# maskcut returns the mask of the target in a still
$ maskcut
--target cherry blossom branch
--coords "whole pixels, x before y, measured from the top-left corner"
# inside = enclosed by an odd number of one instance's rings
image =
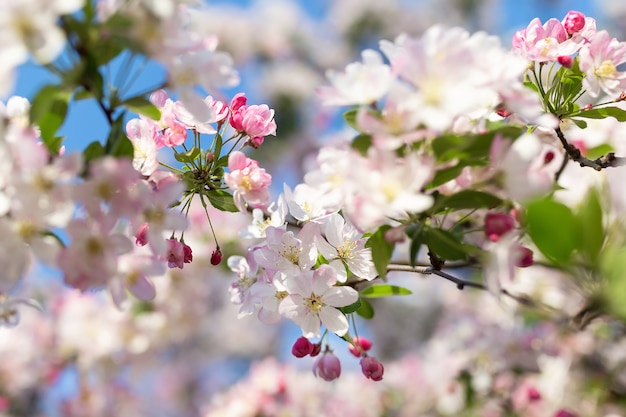
[[[580,164],[581,167],[590,167],[598,171],[610,167],[626,166],[626,158],[622,157],[617,157],[612,151],[594,160],[589,159],[584,157],[581,152],[576,146],[569,143],[565,137],[560,127],[554,129],[566,152],[566,156],[562,166],[557,173],[557,179],[564,168],[568,158]]]
[[[387,267],[387,271],[391,271],[410,272],[425,275],[436,275],[449,281],[454,283],[460,291],[468,287],[488,291],[488,288],[483,284],[468,280],[462,279],[447,273],[432,266],[413,266],[401,264],[389,264]],[[539,307],[540,305],[531,299],[526,297],[513,294],[504,289],[499,290],[504,295],[511,298],[523,305],[531,307]]]

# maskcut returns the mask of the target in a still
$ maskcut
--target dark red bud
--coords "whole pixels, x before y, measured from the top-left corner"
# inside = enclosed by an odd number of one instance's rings
[[[220,249],[218,248],[212,252],[211,259],[211,261],[210,261],[212,265],[217,265],[221,263],[223,255]]]

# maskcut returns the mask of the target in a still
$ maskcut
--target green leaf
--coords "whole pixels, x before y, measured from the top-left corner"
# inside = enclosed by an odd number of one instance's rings
[[[358,108],[354,108],[347,111],[343,114],[343,117],[347,124],[353,128],[354,129],[358,131],[358,128],[356,124],[356,118],[358,110]]]
[[[377,272],[380,277],[385,277],[387,272],[387,267],[390,261],[395,245],[385,239],[385,232],[389,230],[392,227],[388,225],[382,225],[367,241],[364,247],[371,248],[373,261],[375,265]]]
[[[525,219],[525,224],[529,235],[540,251],[549,259],[557,263],[564,263],[568,262],[573,252],[579,244],[578,241],[580,237],[579,223],[570,209],[563,204],[549,199],[541,199],[530,203],[526,208]]]
[[[603,245],[605,235],[603,225],[603,218],[602,207],[600,202],[600,198],[596,189],[592,188],[578,209],[577,215],[581,231],[580,248],[592,264],[596,263]]]
[[[234,204],[233,196],[230,194],[222,190],[212,190],[205,193],[209,200],[209,201],[213,207],[219,210],[229,212],[239,212],[238,208]]]
[[[161,116],[160,110],[146,98],[143,96],[137,96],[126,100],[120,103],[130,111],[144,116],[150,118],[154,120],[159,120]]]
[[[373,307],[370,302],[363,298],[360,298],[361,305],[360,306],[356,311],[357,314],[362,317],[369,320],[373,318],[375,314],[374,308]]]
[[[602,257],[600,263],[604,277],[606,277],[607,284],[604,288],[603,295],[603,299],[609,312],[626,321],[626,304],[624,301],[626,298],[626,278],[625,274],[626,268],[626,247],[609,247],[602,253]]]
[[[83,154],[84,159],[86,163],[88,163],[93,160],[97,159],[105,155],[105,151],[103,145],[98,141],[93,141],[84,149]]]
[[[461,173],[463,169],[466,165],[461,162],[454,166],[442,169],[437,171],[432,181],[428,185],[425,189],[430,189],[435,188],[452,180],[458,177]]]
[[[577,117],[593,119],[603,119],[608,117],[612,117],[621,122],[626,122],[626,111],[620,108],[616,107],[605,107],[601,108],[594,108],[587,110],[582,111],[570,117]]]
[[[367,152],[370,147],[372,143],[372,139],[371,135],[364,134],[360,134],[353,139],[351,145],[352,148],[358,151],[364,158],[367,154]]]
[[[350,305],[342,307],[339,309],[345,314],[349,314],[357,311],[361,306],[361,301],[360,299],[356,299],[358,300],[354,303]]]
[[[30,121],[40,128],[42,141],[51,153],[58,153],[57,132],[64,122],[68,109],[68,103],[71,93],[59,85],[46,85],[36,94],[32,101],[29,113]]]
[[[443,162],[447,162],[456,159],[462,160],[465,165],[483,165],[487,164],[491,145],[496,135],[500,135],[509,138],[517,138],[523,133],[522,128],[508,125],[480,135],[445,135],[435,138],[432,143],[432,148],[438,161]]]
[[[587,150],[587,152],[586,157],[593,160],[603,156],[609,153],[614,151],[613,147],[607,144],[602,144]]]
[[[123,125],[124,119],[124,113],[121,113],[113,122],[104,148],[107,155],[118,156],[124,156],[132,158],[134,153],[134,149],[132,144],[125,134]]]
[[[399,295],[409,295],[413,293],[408,289],[394,285],[388,284],[375,284],[361,290],[360,293],[361,297],[372,298],[378,298]]]
[[[455,194],[441,198],[435,203],[435,212],[440,210],[453,209],[453,210],[466,209],[493,208],[498,206],[503,202],[500,198],[491,194],[479,191],[471,190],[464,190]]]
[[[409,236],[411,240],[409,258],[411,267],[414,267],[416,263],[418,253],[420,249],[424,242],[422,238],[423,227],[420,223],[407,227],[406,232],[407,236]]]
[[[193,162],[200,154],[200,149],[194,146],[189,150],[186,152],[176,152],[174,155],[175,159],[179,162],[183,163],[187,163],[189,164]]]
[[[459,238],[450,232],[439,228],[426,228],[423,233],[423,237],[424,243],[428,246],[429,250],[433,252],[442,259],[451,260],[461,260],[466,258],[469,250],[460,240]]]
[[[586,121],[582,120],[575,119],[571,119],[574,124],[581,129],[583,129],[587,128],[587,124],[588,125]]]

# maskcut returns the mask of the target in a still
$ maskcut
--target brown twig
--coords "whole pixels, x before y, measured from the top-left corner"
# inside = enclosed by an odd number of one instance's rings
[[[594,160],[589,159],[583,156],[580,150],[576,146],[569,143],[565,137],[560,127],[556,127],[555,131],[566,152],[565,160],[557,175],[561,173],[564,168],[568,158],[580,164],[581,167],[590,167],[598,171],[610,167],[626,166],[626,158],[617,156],[612,151]]]

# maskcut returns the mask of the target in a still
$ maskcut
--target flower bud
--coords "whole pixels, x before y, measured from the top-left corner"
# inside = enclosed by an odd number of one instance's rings
[[[515,265],[519,267],[528,267],[534,264],[533,256],[533,251],[525,246],[520,246],[516,249],[515,258]]]
[[[162,89],[155,91],[150,95],[150,102],[160,109],[164,107],[166,102],[168,98],[168,95],[166,91]]]
[[[563,26],[568,34],[571,35],[583,29],[585,25],[585,16],[583,13],[576,11],[569,11],[565,17],[562,22]]]
[[[485,226],[484,227],[485,233],[489,240],[496,242],[500,239],[501,236],[510,231],[515,227],[515,221],[511,215],[504,213],[488,213],[485,217],[484,222]]]
[[[137,232],[135,236],[136,237],[136,241],[135,242],[137,246],[144,246],[148,243],[148,239],[147,234],[149,228],[149,224],[147,223],[143,223]]]
[[[212,265],[217,265],[221,263],[223,255],[219,247],[212,252],[211,259],[210,261]]]
[[[568,68],[572,68],[573,62],[573,58],[570,56],[560,56],[558,57],[557,58],[557,62],[564,67]]]
[[[372,343],[369,339],[362,337],[355,337],[353,340],[354,344],[350,344],[348,348],[351,354],[356,357],[361,357],[362,353],[367,351],[372,347]]]
[[[529,387],[527,390],[528,399],[531,401],[537,401],[541,399],[541,395],[539,391],[534,387]]]
[[[310,354],[311,357],[315,357],[319,355],[321,351],[321,343],[318,343],[313,345],[313,349],[311,353]]]
[[[292,353],[294,357],[301,358],[311,354],[315,348],[314,347],[315,345],[310,342],[307,338],[303,337],[299,337],[295,342],[292,347]]]
[[[561,409],[553,416],[556,417],[577,417],[577,415],[573,413],[566,409]]]
[[[262,136],[254,136],[256,137],[251,137],[248,142],[254,149],[258,149],[263,143],[264,141],[264,137]]]
[[[234,112],[246,105],[247,101],[247,99],[245,95],[245,93],[237,93],[232,99],[230,103],[230,110]]]
[[[205,155],[205,160],[207,164],[211,164],[214,160],[214,153],[210,151],[207,151]]]
[[[368,378],[374,381],[382,381],[384,372],[384,367],[375,357],[367,356],[361,359],[360,363],[363,374]]]
[[[313,372],[316,377],[320,377],[326,381],[331,381],[339,377],[341,373],[341,364],[338,358],[331,352],[327,352],[316,360],[313,366]]]
[[[191,247],[189,246],[181,240],[181,242],[183,246],[183,257],[184,263],[191,263],[193,260],[193,256]]]

